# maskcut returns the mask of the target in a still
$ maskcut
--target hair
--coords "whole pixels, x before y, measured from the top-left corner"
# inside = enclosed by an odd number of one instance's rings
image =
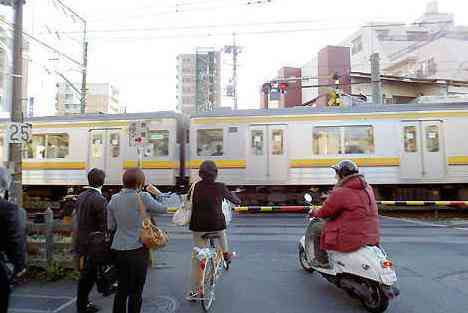
[[[139,168],[132,168],[127,170],[126,170],[123,175],[122,181],[123,183],[123,187],[129,189],[139,189],[143,187],[145,183],[145,176],[143,171]]]
[[[216,180],[218,173],[218,169],[214,161],[209,160],[205,160],[201,165],[199,171],[199,175],[201,179],[206,181],[213,182]]]
[[[98,188],[104,185],[105,180],[105,176],[106,176],[104,171],[100,169],[94,168],[90,170],[88,174],[88,178],[89,186],[96,188]]]

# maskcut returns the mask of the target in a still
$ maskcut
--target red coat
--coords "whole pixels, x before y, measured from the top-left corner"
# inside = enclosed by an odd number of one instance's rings
[[[356,174],[347,177],[340,181],[331,193],[320,210],[313,215],[320,218],[329,218],[325,226],[321,239],[321,248],[325,250],[331,250],[343,252],[352,252],[366,245],[374,245],[379,244],[380,238],[379,221],[378,210],[373,191],[371,186],[369,186],[362,175]]]

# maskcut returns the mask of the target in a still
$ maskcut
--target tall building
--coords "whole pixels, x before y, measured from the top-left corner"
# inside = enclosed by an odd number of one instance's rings
[[[87,113],[105,113],[110,114],[121,113],[125,112],[125,108],[119,99],[119,91],[116,87],[109,83],[87,83],[87,101],[85,111]],[[61,83],[57,85],[56,108],[56,114],[58,115],[81,114],[81,109],[80,96],[72,87],[65,83]],[[74,85],[79,87],[79,84]]]
[[[399,22],[374,22],[364,26],[341,42],[339,46],[350,48],[350,63],[352,72],[367,73],[371,72],[370,56],[374,53],[379,53],[381,73],[385,75],[423,79],[439,79],[464,81],[468,80],[468,27],[455,25],[453,14],[439,12],[437,0],[428,4],[425,14],[410,24]],[[318,66],[318,58],[316,57],[302,67],[302,75],[307,79],[302,82],[307,85],[318,85],[320,77]],[[318,88],[310,88],[303,93],[303,103],[307,102],[318,96]],[[343,68],[348,66],[344,63]]]
[[[221,52],[210,49],[204,49],[198,48],[195,54],[180,54],[177,58],[177,110],[183,113],[190,114],[199,111],[208,111],[220,107],[221,103]]]

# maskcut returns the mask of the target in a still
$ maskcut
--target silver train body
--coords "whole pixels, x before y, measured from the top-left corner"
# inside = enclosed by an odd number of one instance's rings
[[[30,121],[33,126],[33,143],[24,148],[23,182],[27,189],[87,185],[86,174],[89,169],[95,167],[103,168],[108,174],[107,185],[120,187],[122,170],[138,165],[136,148],[129,145],[128,126],[131,120],[144,120],[148,122],[150,133],[142,164],[149,181],[169,189],[184,188],[189,180],[197,176],[198,167],[203,160],[214,160],[219,166],[219,180],[244,190],[243,196],[253,203],[295,203],[302,197],[302,193],[314,186],[320,191],[334,184],[334,176],[329,166],[342,159],[354,159],[369,182],[374,185],[380,198],[394,200],[451,200],[468,198],[468,130],[468,103],[453,104],[416,104],[376,106],[371,105],[337,108],[320,108],[300,107],[288,109],[230,111],[211,112],[185,117],[177,113],[170,112],[35,118]],[[6,147],[1,146],[6,156]]]

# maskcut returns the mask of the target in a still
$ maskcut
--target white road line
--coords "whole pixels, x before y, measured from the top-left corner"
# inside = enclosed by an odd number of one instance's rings
[[[53,311],[53,313],[57,313],[61,311],[74,303],[75,303],[77,298],[75,296],[74,298],[70,300],[66,303],[60,306],[60,307]]]
[[[408,219],[404,218],[390,217],[386,216],[382,216],[382,218],[394,220],[420,225],[436,227],[447,228],[448,226],[449,225],[437,224],[421,221]]]
[[[11,313],[50,313],[50,310],[42,310],[24,309],[9,309],[8,312]]]
[[[11,297],[26,297],[30,298],[47,299],[60,299],[69,300],[73,299],[73,297],[65,296],[57,296],[41,295],[27,294],[15,293],[17,294],[12,294]]]

